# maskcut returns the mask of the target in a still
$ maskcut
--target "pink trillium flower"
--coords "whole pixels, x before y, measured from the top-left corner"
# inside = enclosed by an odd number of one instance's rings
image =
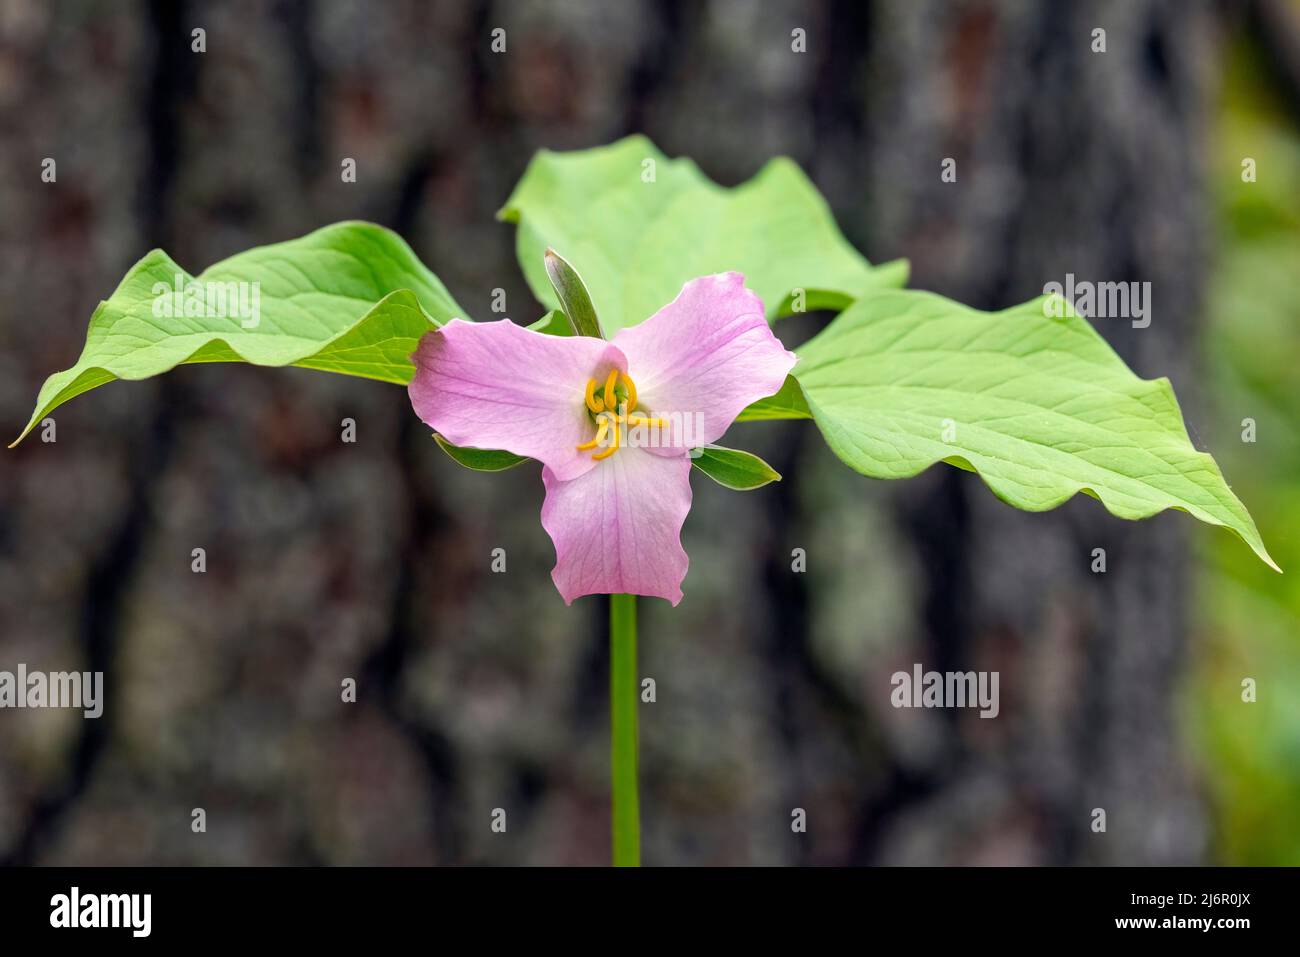
[[[778,392],[796,359],[771,333],[760,298],[745,287],[742,274],[731,272],[687,281],[678,297],[642,323],[619,331],[611,341],[591,337],[542,335],[507,320],[477,323],[456,319],[423,337],[413,358],[417,369],[408,391],[416,414],[453,445],[502,450],[540,460],[545,491],[541,520],[556,549],[557,561],[551,577],[566,603],[587,594],[620,593],[662,597],[677,605],[689,561],[679,535],[692,501],[690,451],[718,440],[747,405]]]

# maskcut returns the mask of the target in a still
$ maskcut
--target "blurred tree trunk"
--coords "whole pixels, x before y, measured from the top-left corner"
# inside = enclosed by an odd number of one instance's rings
[[[940,466],[908,484],[852,486],[869,504],[862,520],[880,536],[815,597],[788,569],[788,547],[816,537],[815,491],[790,429],[768,447],[786,474],[766,536],[764,682],[777,713],[773,727],[785,756],[752,773],[773,779],[772,818],[797,803],[815,807],[822,837],[783,845],[781,860],[935,863],[983,862],[1152,864],[1197,861],[1205,851],[1207,822],[1177,735],[1176,693],[1187,652],[1187,522],[1175,513],[1134,525],[1113,518],[1084,496],[1049,514],[1021,514],[996,501],[976,477]],[[1009,4],[913,2],[715,5],[711,16],[665,26],[696,69],[667,77],[635,114],[660,119],[652,134],[729,183],[750,175],[764,156],[784,151],[800,161],[830,199],[845,230],[875,261],[905,255],[913,261],[913,284],[992,310],[1038,296],[1048,281],[1151,281],[1154,321],[1141,330],[1118,318],[1095,323],[1139,375],[1172,377],[1195,434],[1196,388],[1191,373],[1208,238],[1201,165],[1213,65],[1211,8],[1170,2]],[[1000,671],[1003,714],[995,721],[883,709],[890,672],[916,661],[938,669]],[[838,530],[819,557],[844,562],[855,509],[836,503]],[[807,29],[810,56],[780,59],[774,50],[795,26]],[[888,652],[869,661],[827,648],[851,642]],[[893,535],[871,523],[873,507],[886,504],[895,517]],[[787,342],[811,333],[814,323],[789,324]],[[946,157],[957,162],[957,183],[939,177]],[[916,568],[916,580],[896,582],[895,566]],[[786,93],[771,96],[770,58]],[[1097,548],[1106,549],[1106,573],[1091,571]],[[1105,30],[1105,52],[1093,52],[1095,28]],[[1093,832],[1097,809],[1105,812],[1105,833]]]
[[[1049,280],[1152,281],[1154,313],[1149,329],[1103,319],[1099,328],[1142,376],[1171,375],[1186,409],[1206,244],[1200,162],[1208,83],[1208,7],[1170,2],[717,2],[227,3],[52,5],[11,1],[0,103],[23,148],[7,149],[0,286],[7,354],[25,357],[1,396],[9,421],[22,421],[41,377],[75,357],[90,309],[148,244],[163,243],[188,268],[350,216],[398,227],[476,319],[503,288],[514,320],[539,314],[515,266],[511,231],[491,219],[535,149],[589,147],[637,130],[730,186],[781,152],[798,160],[826,194],[847,234],[874,260],[910,256],[914,283],[989,309],[1035,297]],[[5,648],[39,668],[81,656],[109,667],[111,714],[99,728],[45,731],[41,750],[0,739],[0,858],[27,863],[602,863],[607,853],[604,609],[594,600],[565,609],[548,582],[553,553],[536,520],[541,488],[535,470],[468,476],[441,458],[398,389],[335,377],[224,366],[188,368],[151,387],[116,385],[58,410],[60,445],[22,447],[0,485],[15,522],[3,557],[34,586],[0,592]],[[1186,655],[1186,517],[1123,524],[1086,498],[1047,515],[1022,515],[995,501],[976,477],[940,466],[910,483],[870,483],[835,464],[808,423],[742,427],[737,443],[770,457],[787,481],[744,496],[697,483],[687,532],[690,599],[671,614],[645,601],[641,668],[660,688],[642,723],[646,861],[657,863],[1173,863],[1202,858],[1206,823],[1176,738],[1174,690]],[[1000,671],[1001,717],[892,711],[888,675],[917,661],[934,668]],[[32,172],[49,152],[60,157],[59,189],[39,187]],[[829,316],[785,320],[788,343],[813,334]],[[210,841],[188,831],[191,807],[208,809]],[[358,705],[339,708],[342,678],[359,678]],[[509,809],[509,839],[488,830],[493,807]],[[510,575],[488,574],[492,548],[508,549]],[[360,442],[338,443],[341,417],[356,418]],[[205,545],[210,573],[191,575],[188,555]],[[807,547],[809,574],[791,573],[791,548]],[[50,317],[38,346],[20,316]],[[791,808],[808,810],[809,833],[791,834]],[[357,183],[340,182],[342,158],[357,159]],[[1107,573],[1090,572],[1093,548],[1106,548]],[[957,160],[957,183],[940,182],[943,158]],[[496,27],[507,30],[507,54],[488,47]],[[1107,52],[1092,53],[1092,28],[1106,29]],[[190,50],[193,28],[207,30],[205,54]],[[1091,832],[1094,807],[1106,810],[1107,833]],[[807,31],[807,53],[790,49],[794,28]]]
[[[1196,390],[1191,368],[1209,244],[1202,165],[1212,77],[1207,6],[1166,2],[1028,5],[922,3],[877,5],[866,87],[871,248],[912,257],[914,283],[986,309],[1000,308],[1039,295],[1048,281],[1150,281],[1152,322],[1144,329],[1118,318],[1093,322],[1140,376],[1171,376],[1195,434]],[[944,469],[904,490],[899,517],[916,542],[927,580],[918,660],[941,669],[993,668],[1002,671],[1002,716],[988,728],[952,721],[920,772],[927,793],[887,821],[869,822],[870,848],[883,860],[1159,864],[1196,862],[1205,850],[1205,815],[1180,749],[1175,695],[1187,656],[1187,522],[1176,514],[1137,524],[1120,522],[1083,496],[1049,515],[1021,515],[996,502],[975,476]],[[948,156],[957,162],[957,183],[941,183],[938,164]],[[1094,808],[1106,811],[1106,833],[1093,832]],[[1105,549],[1106,573],[1091,571],[1096,548]],[[1094,28],[1105,30],[1105,52],[1094,52]]]

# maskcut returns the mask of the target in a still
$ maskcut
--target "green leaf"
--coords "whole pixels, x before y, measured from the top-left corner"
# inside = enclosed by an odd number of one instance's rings
[[[1276,569],[1247,510],[1231,491],[1211,456],[1192,447],[1168,379],[1142,380],[1132,373],[1085,319],[1072,315],[1057,319],[1044,314],[1048,297],[997,313],[983,313],[930,293],[879,289],[857,302],[802,348],[794,371],[813,417],[833,451],[856,471],[875,478],[905,478],[941,461],[978,472],[997,497],[1016,507],[1036,512],[1056,507],[1080,491],[1099,499],[1111,513],[1126,519],[1145,518],[1169,508],[1182,509],[1204,522],[1233,529],[1268,565]]]
[[[742,411],[736,421],[763,421],[797,419],[807,419],[812,417],[797,379],[788,375],[780,390],[774,395],[757,401]]]
[[[550,335],[569,336],[574,335],[573,327],[565,313],[559,309],[553,309],[547,313],[540,319],[525,327],[531,330]]]
[[[436,432],[433,437],[444,452],[460,465],[477,471],[492,472],[504,471],[529,461],[529,459],[503,450],[487,450],[453,445]]]
[[[560,305],[542,262],[545,249],[552,246],[582,273],[605,331],[611,336],[621,328],[638,323],[675,298],[686,280],[731,269],[745,273],[747,285],[761,296],[772,319],[799,309],[842,308],[870,287],[903,285],[908,267],[901,261],[874,269],[841,235],[825,201],[795,163],[782,157],[769,161],[753,179],[731,190],[711,182],[690,159],[668,159],[644,136],[632,136],[606,147],[570,153],[539,152],[497,217],[518,224],[516,243],[519,262],[533,292],[549,309]],[[802,304],[796,301],[796,290],[804,290]]]
[[[775,481],[780,481],[781,476],[763,460],[752,453],[713,445],[709,445],[696,450],[692,462],[694,466],[719,484],[730,489],[740,491],[754,490]]]
[[[34,414],[14,445],[55,408],[77,395],[116,379],[139,380],[165,372],[180,364],[243,361],[262,366],[293,365],[401,384],[409,382],[414,370],[409,358],[423,334],[463,312],[440,283],[397,234],[370,223],[346,222],[326,227],[299,239],[252,249],[213,265],[197,277],[190,276],[161,249],[149,252],[130,270],[109,299],[101,303],[90,320],[84,350],[75,365],[48,378],[39,393]],[[202,297],[181,303],[180,315],[166,315],[167,307],[175,305],[171,292],[194,281],[204,284]],[[184,315],[191,303],[207,315]]]
[[[544,253],[544,265],[553,289],[564,313],[568,317],[575,335],[599,338],[605,337],[588,291],[582,279],[575,269],[555,251],[549,248]]]
[[[779,481],[781,476],[759,457],[747,452],[712,445],[696,450],[692,465],[720,484],[730,489],[742,491],[757,489],[773,481]],[[490,472],[504,471],[531,460],[503,450],[488,450],[457,446],[435,433],[433,437],[441,449],[458,464],[477,471]]]

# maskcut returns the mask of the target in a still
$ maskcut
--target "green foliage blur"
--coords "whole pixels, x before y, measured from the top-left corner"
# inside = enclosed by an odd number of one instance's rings
[[[1225,864],[1300,865],[1300,508],[1300,385],[1300,295],[1300,128],[1254,49],[1243,42],[1230,55],[1211,155],[1219,239],[1206,313],[1204,368],[1212,434],[1201,437],[1213,450],[1234,490],[1249,506],[1283,575],[1267,570],[1228,535],[1202,534],[1203,576],[1195,610],[1195,669],[1186,706],[1217,823],[1211,859]],[[1243,681],[1254,678],[1256,702],[1243,702]],[[1255,160],[1255,182],[1246,182],[1245,159]]]

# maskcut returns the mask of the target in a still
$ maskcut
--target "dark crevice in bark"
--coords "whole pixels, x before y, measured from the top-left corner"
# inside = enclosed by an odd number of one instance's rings
[[[58,839],[80,800],[85,796],[111,740],[114,717],[121,706],[118,663],[124,605],[134,583],[153,523],[153,499],[175,444],[175,435],[187,396],[178,384],[165,379],[158,387],[150,423],[131,437],[128,462],[129,500],[121,518],[102,549],[89,564],[81,608],[79,634],[85,657],[85,670],[103,673],[104,714],[98,720],[82,719],[67,776],[36,803],[22,837],[3,865],[38,865]],[[182,103],[194,90],[194,66],[188,55],[185,4],[158,0],[149,6],[149,26],[155,54],[144,118],[150,152],[139,192],[140,230],[149,245],[166,246],[171,237],[168,203],[179,162],[179,120]]]
[[[800,439],[806,435],[801,423],[780,423],[778,442],[784,453],[772,465],[784,478],[772,488],[770,507],[772,530],[763,573],[768,611],[765,634],[766,672],[771,691],[772,710],[783,753],[783,806],[794,807],[807,803],[799,798],[806,784],[800,762],[800,724],[797,712],[798,684],[806,679],[823,693],[823,701],[839,689],[820,680],[809,646],[809,602],[804,574],[793,573],[788,558],[791,539],[800,519],[799,491]],[[794,843],[797,863],[807,863],[812,842],[801,840]],[[834,695],[836,705],[852,707],[843,695]]]
[[[452,521],[436,491],[419,481],[418,451],[426,442],[428,431],[411,410],[404,391],[393,399],[393,414],[398,417],[395,470],[402,478],[402,496],[405,508],[400,526],[405,533],[394,558],[397,579],[393,586],[388,630],[383,641],[369,656],[361,669],[366,683],[375,685],[380,710],[421,758],[431,801],[431,828],[441,861],[456,862],[463,852],[462,830],[453,809],[458,805],[459,758],[453,741],[421,716],[411,714],[403,703],[402,680],[404,671],[417,644],[437,641],[436,616],[432,619],[435,632],[416,636],[421,602],[417,570],[424,566],[423,556],[439,553]],[[386,216],[376,217],[402,236],[411,236],[424,198],[424,189],[439,160],[435,153],[424,149],[408,162]]]
[[[149,149],[146,173],[140,193],[140,216],[143,232],[149,245],[172,249],[172,218],[168,207],[176,174],[180,168],[182,108],[193,95],[196,86],[198,58],[190,51],[188,3],[154,0],[149,5],[149,24],[155,56],[147,99],[145,116]]]
[[[872,4],[858,0],[830,0],[822,23],[825,36],[813,48],[825,51],[818,64],[809,106],[815,131],[822,137],[831,132],[839,134],[848,132],[855,141],[864,136],[867,117],[862,104],[864,70],[871,45],[871,22]]]
[[[432,148],[425,147],[417,150],[408,162],[398,183],[396,197],[385,212],[377,215],[376,220],[382,225],[387,226],[404,238],[414,237],[427,185],[440,168],[443,158]]]
[[[620,136],[647,132],[652,118],[649,111],[657,96],[670,82],[688,51],[691,37],[696,33],[691,24],[691,17],[698,15],[698,9],[683,0],[663,0],[652,5],[657,22],[653,28],[653,36],[629,71],[621,99],[626,105],[623,129]]]
[[[57,841],[70,814],[89,789],[95,772],[110,743],[113,719],[122,702],[117,661],[124,603],[133,585],[152,522],[152,499],[157,482],[166,464],[173,445],[175,420],[166,403],[162,403],[149,428],[132,439],[129,478],[131,493],[122,519],[88,570],[81,607],[79,633],[85,656],[84,670],[103,673],[104,714],[98,719],[80,719],[78,737],[73,746],[68,776],[37,801],[18,844],[0,866],[29,866],[43,863],[44,856]]]
[[[585,608],[588,626],[582,633],[589,636],[576,676],[572,695],[569,721],[574,729],[589,729],[608,719],[610,642],[609,625],[609,600],[600,595],[598,600],[582,601],[578,608]],[[638,648],[638,667],[644,672],[645,646],[641,643]],[[645,604],[639,603],[638,619],[640,624]]]
[[[970,610],[974,600],[971,577],[968,541],[971,519],[965,484],[968,474],[949,468],[938,475],[936,485],[905,518],[923,566],[928,572],[922,605],[922,621],[929,659],[925,666],[940,671],[963,670],[968,663],[968,644],[971,632]],[[942,714],[953,724],[960,718],[960,712],[946,708]]]
[[[293,117],[293,132],[298,173],[304,183],[309,183],[321,167],[322,141],[319,104],[320,66],[312,46],[312,34],[314,6],[309,0],[286,0],[279,9],[284,30],[285,46],[293,65],[292,74],[295,85]]]
[[[423,442],[426,429],[404,408],[397,443],[397,473],[403,476],[403,497],[407,507],[401,525],[407,532],[393,560],[396,574],[389,615],[389,628],[382,643],[372,651],[362,667],[363,686],[375,688],[379,709],[420,756],[429,787],[431,804],[431,828],[440,858],[446,862],[458,861],[462,850],[461,829],[451,808],[456,806],[459,776],[456,749],[450,738],[418,716],[409,713],[403,702],[402,676],[416,645],[417,610],[420,606],[417,573],[426,550],[436,554],[439,532],[447,526],[447,517],[436,498],[425,494],[411,477],[420,474],[415,459],[416,442]],[[425,643],[436,639],[436,633],[421,636]]]
[[[469,31],[462,41],[467,51],[466,71],[469,79],[471,113],[479,122],[481,127],[489,129],[494,126],[497,118],[492,92],[498,85],[494,80],[493,54],[490,47],[490,34],[494,26],[491,21],[493,5],[489,0],[480,0],[474,7],[469,19],[470,25]]]
[[[891,759],[886,765],[879,777],[880,784],[862,802],[856,814],[857,823],[847,864],[856,865],[871,865],[892,863],[881,859],[884,846],[890,837],[900,815],[913,810],[942,789],[955,774],[951,771],[939,774],[909,768]]]
[[[1284,0],[1252,0],[1244,6],[1247,13],[1245,20],[1250,39],[1263,54],[1260,62],[1267,72],[1270,85],[1277,93],[1292,117],[1293,122],[1300,123],[1300,11]]]

